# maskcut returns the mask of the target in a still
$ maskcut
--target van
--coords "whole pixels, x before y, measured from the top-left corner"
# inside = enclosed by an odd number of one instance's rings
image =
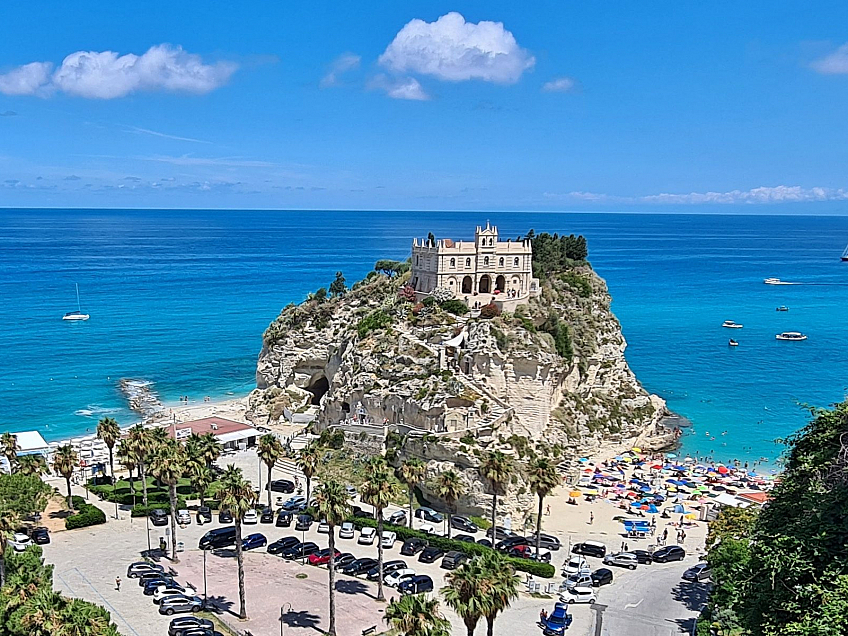
[[[236,542],[236,530],[234,526],[218,528],[209,531],[199,540],[199,549],[204,550],[220,548],[230,546],[234,546]]]

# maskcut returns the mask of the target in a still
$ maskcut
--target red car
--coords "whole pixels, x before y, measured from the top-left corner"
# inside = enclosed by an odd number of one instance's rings
[[[331,555],[330,549],[328,548],[309,555],[308,560],[311,565],[325,565],[329,563]],[[340,550],[335,550],[335,555],[337,558],[340,554]]]

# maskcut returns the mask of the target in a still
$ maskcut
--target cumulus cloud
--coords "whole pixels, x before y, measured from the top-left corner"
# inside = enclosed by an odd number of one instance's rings
[[[225,84],[238,67],[234,63],[224,61],[211,64],[205,64],[200,56],[186,52],[180,47],[163,44],[152,47],[141,55],[129,54],[121,55],[112,51],[95,52],[78,51],[67,56],[54,72],[50,62],[36,62],[22,66],[0,76],[0,92],[9,95],[32,95],[47,96],[56,92],[87,98],[104,99],[120,98],[138,91],[155,91],[184,92],[200,94],[209,92]]]
[[[575,86],[575,82],[572,78],[566,77],[557,77],[543,84],[542,89],[545,92],[568,92],[573,90]]]
[[[361,60],[361,56],[351,53],[344,53],[335,59],[331,65],[329,72],[321,79],[320,88],[326,88],[336,86],[340,81],[341,75],[350,71],[354,70],[359,67]]]
[[[823,74],[848,74],[848,44],[844,44],[835,51],[811,63],[811,67],[817,72]]]
[[[710,204],[770,204],[808,202],[839,201],[848,200],[848,190],[841,188],[830,188],[820,187],[804,188],[800,186],[780,186],[760,187],[744,190],[735,190],[719,192],[662,193],[635,197],[631,196],[621,196],[579,191],[564,193],[544,192],[543,196],[550,200],[568,200],[601,203],[636,203],[693,205]]]
[[[425,101],[430,99],[429,95],[415,78],[408,77],[400,78],[391,78],[382,74],[373,77],[369,83],[369,88],[381,90],[385,92],[390,98],[418,101]]]
[[[509,84],[517,82],[523,73],[534,66],[536,60],[529,52],[518,45],[514,36],[501,22],[482,21],[475,23],[466,22],[462,14],[451,12],[430,23],[414,18],[400,30],[377,61],[384,67],[395,72],[428,75],[441,80],[458,82],[474,79],[496,83]]]

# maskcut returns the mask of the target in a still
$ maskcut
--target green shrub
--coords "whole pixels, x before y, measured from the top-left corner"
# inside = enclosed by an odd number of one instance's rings
[[[80,497],[73,497],[76,513],[70,516],[65,519],[65,526],[67,530],[101,524],[106,522],[106,516],[104,512],[97,507],[93,505],[85,503],[85,500]]]
[[[567,272],[561,275],[561,280],[574,290],[580,296],[586,298],[590,297],[592,293],[592,286],[589,280],[583,276],[574,272]]]
[[[384,529],[395,532],[399,540],[404,541],[412,537],[426,539],[430,545],[446,551],[455,550],[463,552],[471,556],[490,554],[494,549],[475,543],[458,541],[444,537],[431,535],[405,526],[397,526],[384,522]],[[553,578],[556,573],[555,567],[548,563],[537,562],[522,558],[504,557],[516,570],[526,572],[541,578]],[[353,517],[348,519],[359,529],[366,526],[377,528],[377,521],[372,519]]]
[[[436,304],[436,300],[435,298],[431,296],[427,296],[422,300],[422,304],[427,307],[432,307]]]
[[[360,320],[357,325],[356,329],[360,338],[364,338],[369,332],[387,327],[393,323],[391,317],[381,310],[376,310]]]
[[[148,515],[151,510],[156,509],[162,509],[168,511],[170,510],[170,502],[162,503],[158,503],[150,502],[146,507],[141,503],[134,506],[131,511],[131,516],[136,517],[140,517]],[[185,498],[181,496],[177,498],[176,510],[186,509],[186,502]]]
[[[446,311],[455,315],[464,315],[470,311],[467,305],[463,301],[456,299],[450,299],[441,304],[441,308]]]
[[[501,309],[494,303],[490,303],[483,306],[480,310],[480,317],[484,319],[489,319],[494,318],[501,315]]]

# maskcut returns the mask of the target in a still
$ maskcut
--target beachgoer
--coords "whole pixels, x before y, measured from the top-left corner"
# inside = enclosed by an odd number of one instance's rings
[[[550,508],[549,503],[546,507],[546,513],[545,511],[546,516],[550,516]]]
[[[540,621],[543,622],[547,619],[548,615],[547,610],[543,608],[540,612]]]
[[[663,532],[662,537],[663,541],[667,540],[668,534],[668,528],[666,527]]]
[[[590,511],[589,524],[592,525],[594,520],[594,515],[592,511]]]
[[[116,590],[119,591],[120,591],[121,587],[121,580],[120,576],[117,576],[115,580],[116,584]]]

